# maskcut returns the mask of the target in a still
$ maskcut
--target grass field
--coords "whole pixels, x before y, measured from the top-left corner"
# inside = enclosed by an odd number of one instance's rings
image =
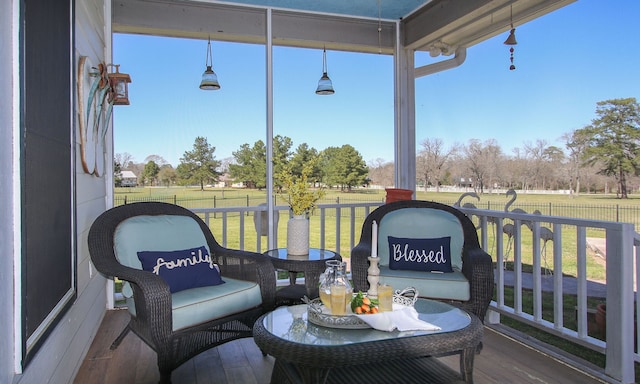
[[[171,197],[176,196],[180,199],[188,199],[211,198],[216,197],[229,199],[250,197],[251,199],[259,197],[266,198],[265,190],[256,190],[237,188],[205,188],[203,192],[197,187],[161,187],[127,188],[115,188],[115,196],[121,196],[128,195],[132,197]],[[517,197],[517,203],[536,203],[545,204],[551,202],[555,204],[573,204],[637,206],[640,202],[640,194],[630,194],[630,199],[618,199],[612,194],[607,195],[601,194],[582,194],[575,196],[564,194],[521,194]],[[336,197],[343,199],[359,201],[385,201],[385,189],[355,189],[350,192],[342,192],[336,189],[326,189],[326,195],[322,202],[335,202]],[[461,194],[460,192],[426,192],[417,190],[417,199],[455,202]],[[504,206],[508,199],[504,194],[496,194],[486,193],[481,195],[481,205],[488,201],[495,205],[494,210]],[[474,203],[481,208],[477,201],[470,199]],[[284,199],[280,202],[284,205]]]
[[[613,195],[604,195],[582,194],[578,196],[563,194],[524,194],[520,193],[511,208],[520,208],[532,213],[536,208],[545,215],[585,218],[598,220],[630,222],[640,226],[640,194],[631,194],[629,199],[618,199]],[[121,204],[125,198],[130,201],[163,199],[163,201],[179,203],[184,206],[203,208],[256,205],[266,202],[266,191],[229,188],[206,188],[202,192],[199,188],[185,187],[150,187],[148,188],[115,188],[115,205]],[[326,195],[319,203],[331,203],[384,202],[386,192],[382,189],[355,189],[350,192],[342,192],[336,189],[326,189]],[[462,202],[470,202],[481,209],[503,210],[509,198],[503,194],[484,193],[480,197],[480,201],[468,197]],[[461,192],[430,192],[416,191],[417,199],[441,202],[452,205],[459,197]],[[275,200],[276,205],[286,205],[284,198],[276,193]]]

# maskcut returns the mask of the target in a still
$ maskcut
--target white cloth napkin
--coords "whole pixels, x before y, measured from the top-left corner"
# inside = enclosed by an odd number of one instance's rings
[[[380,312],[376,314],[358,315],[358,318],[369,324],[373,328],[378,330],[390,332],[396,329],[400,331],[423,330],[437,331],[441,329],[440,327],[421,320],[418,317],[417,311],[412,307],[410,307],[394,304],[393,311],[389,312]]]

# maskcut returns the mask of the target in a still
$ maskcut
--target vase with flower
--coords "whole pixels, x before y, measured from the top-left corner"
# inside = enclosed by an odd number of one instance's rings
[[[280,174],[285,197],[291,209],[291,217],[287,224],[287,254],[300,256],[309,254],[309,215],[315,207],[317,203],[324,195],[324,188],[312,188],[308,179],[313,170],[315,162],[311,161],[306,163],[303,167],[300,175],[295,175],[290,165],[286,166]]]

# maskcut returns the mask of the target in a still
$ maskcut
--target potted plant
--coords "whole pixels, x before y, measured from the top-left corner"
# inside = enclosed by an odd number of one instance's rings
[[[325,192],[323,188],[312,188],[308,180],[309,175],[312,173],[315,160],[305,164],[299,176],[294,175],[290,166],[285,166],[280,176],[285,193],[285,197],[289,205],[293,216],[289,219],[287,229],[287,250],[289,255],[308,255],[309,251],[309,226],[308,215],[315,207],[318,201],[324,196]]]
[[[596,313],[595,318],[598,329],[602,338],[602,340],[606,341],[606,303],[599,303],[596,308]],[[637,314],[634,310],[634,347],[637,351]]]

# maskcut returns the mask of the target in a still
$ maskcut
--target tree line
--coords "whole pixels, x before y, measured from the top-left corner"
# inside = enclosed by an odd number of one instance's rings
[[[470,139],[465,143],[453,143],[447,147],[441,138],[428,138],[421,141],[416,155],[417,185],[424,188],[449,185],[470,187],[480,193],[493,188],[503,188],[549,190],[566,189],[575,192],[615,192],[619,198],[628,198],[628,191],[640,189],[640,106],[635,98],[603,100],[596,105],[595,118],[585,127],[563,134],[564,148],[548,144],[544,139],[524,143],[510,155],[505,154],[495,139],[486,140]],[[260,140],[251,145],[243,144],[230,158],[219,161],[214,156],[215,148],[208,143],[206,138],[197,137],[191,151],[186,151],[175,170],[158,155],[148,156],[143,164],[135,164],[129,154],[115,155],[116,184],[119,170],[134,170],[143,185],[199,185],[202,189],[207,184],[217,182],[224,173],[236,182],[243,182],[246,187],[261,189],[266,187],[266,144]],[[309,179],[312,183],[349,190],[354,187],[371,184],[385,186],[394,186],[394,164],[377,158],[366,165],[359,152],[352,146],[330,147],[320,151],[301,143],[293,152],[293,142],[289,137],[275,136],[273,146],[274,187],[280,189],[282,185],[281,173],[287,166],[297,177],[301,174],[303,164],[314,163],[314,169]]]
[[[137,171],[139,183],[143,185],[197,185],[202,189],[207,185],[219,182],[224,174],[228,176],[227,182],[241,182],[246,188],[261,189],[266,188],[266,144],[260,139],[252,145],[245,143],[236,151],[232,152],[232,158],[221,161],[215,159],[215,148],[203,137],[196,137],[192,149],[184,152],[179,164],[175,169],[157,154],[147,157],[144,164],[135,164],[129,154],[116,154],[114,160],[114,174],[116,186],[121,182],[120,171],[127,170]],[[339,147],[329,147],[320,151],[303,142],[293,151],[293,141],[289,137],[277,135],[273,141],[273,159],[274,187],[281,190],[287,179],[287,174],[300,178],[305,164],[312,164],[312,170],[306,178],[315,185],[350,190],[354,187],[367,185],[368,168],[361,155],[353,146],[346,144]]]
[[[496,187],[501,188],[548,190],[567,189],[576,193],[601,191],[607,193],[615,192],[618,197],[627,199],[629,190],[638,190],[640,183],[640,107],[635,98],[604,100],[597,103],[596,116],[588,126],[563,134],[565,149],[551,145],[545,140],[524,143],[523,148],[516,148],[511,156],[505,155],[495,139],[483,141],[471,139],[465,144],[457,143],[447,147],[440,138],[429,138],[422,141],[417,156],[417,173],[418,183],[423,186],[460,185],[471,187],[480,193]]]

